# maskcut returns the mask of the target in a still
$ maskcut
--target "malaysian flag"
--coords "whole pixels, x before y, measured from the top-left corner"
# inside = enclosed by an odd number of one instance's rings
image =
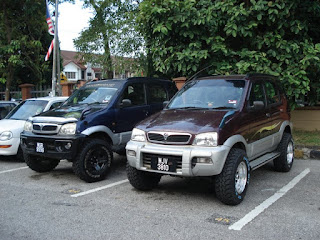
[[[53,49],[54,45],[54,38],[51,42],[51,43],[48,49],[47,53],[45,57],[45,61],[48,61],[51,53]]]
[[[50,13],[49,12],[48,5],[48,1],[46,0],[46,19],[48,26],[48,31],[50,35],[54,35],[54,28]],[[48,61],[54,46],[54,38],[51,42],[51,43],[48,49],[47,53],[45,57],[45,61]]]
[[[46,19],[48,26],[48,31],[50,35],[54,35],[54,26],[52,21],[51,16],[49,12],[48,5],[48,1],[46,0]]]

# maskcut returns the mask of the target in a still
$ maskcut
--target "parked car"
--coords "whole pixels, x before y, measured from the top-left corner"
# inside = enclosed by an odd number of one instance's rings
[[[275,78],[269,75],[259,74],[250,74],[246,75],[224,76],[209,76],[187,82],[184,86],[174,97],[163,111],[144,120],[133,129],[131,139],[126,146],[128,163],[127,168],[127,175],[132,186],[140,190],[149,190],[157,186],[162,175],[171,175],[185,177],[207,177],[213,179],[217,198],[226,204],[233,205],[239,204],[245,196],[249,182],[250,171],[255,169],[273,160],[275,170],[285,172],[290,171],[294,160],[294,146],[291,133],[292,129],[288,104],[286,96]]]
[[[18,102],[10,101],[0,101],[0,120],[6,117],[6,116],[14,107],[18,105]]]
[[[19,146],[20,142],[20,135],[23,130],[26,120],[30,117],[38,114],[44,111],[47,111],[56,107],[60,106],[68,97],[43,97],[41,98],[36,98],[28,99],[22,102],[7,115],[4,119],[0,120],[0,155],[4,155],[8,156],[15,155],[21,160],[23,160],[21,149]]]
[[[27,121],[21,139],[25,160],[28,166],[35,171],[40,172],[50,171],[56,167],[61,159],[66,159],[73,162],[73,169],[75,173],[81,179],[88,182],[98,181],[104,179],[110,167],[113,157],[113,152],[125,155],[125,145],[130,139],[132,129],[139,122],[145,118],[163,109],[163,102],[168,100],[176,93],[177,89],[175,85],[172,81],[168,80],[148,78],[129,78],[121,80],[105,80],[88,83],[73,93],[67,101],[59,108],[39,115]]]

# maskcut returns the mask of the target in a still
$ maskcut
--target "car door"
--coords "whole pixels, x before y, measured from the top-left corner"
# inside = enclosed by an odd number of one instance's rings
[[[116,120],[115,127],[115,133],[121,133],[121,142],[124,143],[130,140],[132,130],[135,125],[142,120],[149,116],[150,112],[150,108],[147,104],[145,84],[143,82],[129,83],[124,87],[124,90],[121,95],[119,99],[118,105],[115,111]],[[124,100],[126,101],[130,100],[130,104],[123,104]]]
[[[272,142],[267,137],[270,133],[268,131],[268,127],[271,123],[271,119],[267,108],[264,86],[262,82],[258,81],[252,83],[248,98],[247,99],[247,108],[245,112],[242,117],[241,124],[242,134],[246,140],[249,146],[249,150],[248,154],[249,158],[254,158],[266,151],[267,147]],[[258,106],[254,107],[255,103],[257,106],[257,102],[258,103],[263,105],[259,107]]]
[[[269,128],[269,134],[272,135],[273,139],[273,145],[270,147],[272,148],[277,145],[280,141],[281,136],[280,135],[280,129],[282,121],[283,121],[281,117],[281,112],[285,109],[282,109],[282,105],[281,100],[279,89],[276,84],[275,82],[270,81],[266,81],[265,84],[265,88],[267,100],[267,109],[270,117],[272,121]]]

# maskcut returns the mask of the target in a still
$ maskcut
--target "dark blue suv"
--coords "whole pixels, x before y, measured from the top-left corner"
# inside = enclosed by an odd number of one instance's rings
[[[162,110],[164,102],[168,100],[176,93],[177,89],[175,85],[172,81],[168,80],[139,77],[141,78],[130,78],[122,80],[106,80],[91,82],[74,92],[61,107],[44,113],[29,119],[26,123],[23,133],[21,135],[21,144],[24,154],[24,158],[28,166],[35,171],[40,172],[45,172],[50,171],[58,165],[61,159],[66,159],[73,162],[73,170],[81,179],[87,182],[94,182],[104,179],[112,162],[114,152],[125,155],[125,145],[130,139],[132,129],[137,123],[156,112]]]

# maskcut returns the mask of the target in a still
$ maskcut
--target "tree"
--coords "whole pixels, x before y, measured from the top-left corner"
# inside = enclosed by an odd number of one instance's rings
[[[134,26],[134,19],[138,4],[136,1],[128,0],[104,0],[100,1],[92,0],[84,0],[84,6],[94,10],[94,15],[92,19],[90,19],[88,28],[82,31],[80,37],[79,37],[73,41],[78,51],[82,53],[86,61],[95,64],[101,65],[108,78],[113,78],[113,69],[123,66],[123,64],[113,65],[116,63],[122,62],[119,57],[127,57],[135,57],[137,53],[141,52],[140,48],[142,39],[139,35],[135,33]],[[112,61],[111,55],[118,57],[116,61]],[[126,60],[125,58],[121,59]]]
[[[45,20],[45,2],[41,0],[2,0],[0,4],[0,82],[6,85],[6,100],[10,99],[10,89],[12,85],[27,82],[36,82],[43,81],[44,74],[49,71],[48,63],[43,62],[44,56],[50,43],[50,38],[47,32],[47,28]]]
[[[251,72],[259,72],[272,74],[278,76],[285,87],[288,95],[293,99],[302,97],[310,91],[316,91],[319,97],[320,59],[320,5],[320,1],[285,0],[281,1],[277,0],[268,1],[264,0],[217,0],[213,1],[201,0],[165,0],[161,1],[145,0],[140,5],[138,20],[141,32],[146,40],[153,66],[157,74],[170,77],[185,76],[191,76],[205,66],[210,66],[207,73],[214,74],[241,74]]]

